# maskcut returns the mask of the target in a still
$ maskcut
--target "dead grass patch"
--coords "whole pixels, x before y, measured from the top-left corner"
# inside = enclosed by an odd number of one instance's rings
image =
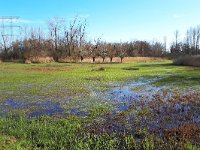
[[[64,58],[60,58],[59,57],[58,62],[62,63],[75,62],[81,62],[81,59],[77,57],[66,57]]]
[[[54,61],[53,57],[31,57],[27,59],[26,58],[25,63],[29,64],[32,63],[50,63],[54,62]]]
[[[123,62],[127,63],[130,62],[142,62],[155,61],[163,61],[164,59],[163,58],[151,57],[125,57],[123,60]]]
[[[81,59],[77,57],[67,57],[65,58],[61,58],[57,61],[63,63],[72,62],[76,62],[91,63],[121,63],[121,59],[118,57],[113,57],[112,62],[110,62],[110,58],[108,57],[105,58],[103,62],[103,59],[101,57],[97,57],[95,58],[95,62],[93,62],[93,59],[89,57],[84,58],[81,62]],[[165,60],[163,58],[147,57],[126,57],[123,59],[123,63],[137,62],[141,62],[156,61],[161,61]]]
[[[188,141],[195,142],[195,144],[200,144],[200,125],[196,124],[187,124],[183,125],[177,128],[169,129],[164,131],[164,136],[168,141],[173,140],[181,141],[180,140],[187,142]]]

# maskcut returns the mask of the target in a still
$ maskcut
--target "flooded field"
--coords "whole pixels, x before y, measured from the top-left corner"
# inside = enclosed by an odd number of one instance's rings
[[[139,130],[143,129],[147,129],[149,133],[162,137],[169,136],[166,134],[177,130],[177,134],[184,134],[178,129],[183,128],[183,130],[189,126],[197,129],[194,131],[199,131],[200,115],[200,92],[193,90],[174,92],[170,87],[162,86],[159,87],[151,85],[159,79],[155,78],[157,79],[135,81],[122,86],[112,85],[115,87],[104,94],[108,100],[113,102],[114,110],[102,117],[102,122],[97,121],[97,122],[89,127],[91,129],[95,129],[93,130],[100,133],[105,132],[109,133],[114,132],[123,132],[132,133],[133,135],[137,134]],[[100,128],[96,129],[96,126],[101,126]]]
[[[134,130],[141,127],[146,128],[150,130],[150,132],[158,132],[158,134],[164,134],[164,129],[171,129],[179,127],[184,125],[191,124],[196,124],[200,123],[200,108],[197,106],[200,106],[200,102],[195,100],[197,100],[200,98],[200,94],[195,91],[188,91],[185,93],[178,92],[173,92],[170,87],[164,86],[156,86],[152,84],[161,78],[147,79],[141,78],[135,81],[130,81],[121,85],[117,83],[109,83],[110,89],[103,92],[99,91],[91,91],[89,99],[96,100],[96,101],[101,100],[108,101],[112,107],[112,111],[108,112],[105,116],[100,116],[100,120],[104,120],[101,123],[105,125],[111,124],[110,130],[129,131],[130,133],[134,133]],[[0,106],[2,115],[13,111],[15,112],[22,111],[26,112],[28,110],[27,116],[30,118],[35,117],[39,117],[47,115],[50,116],[54,116],[58,115],[63,116],[70,115],[80,117],[88,117],[89,115],[88,108],[83,106],[78,106],[74,108],[64,109],[63,105],[68,105],[71,101],[68,99],[61,99],[57,103],[49,100],[54,98],[49,98],[49,99],[36,102],[18,101],[20,100],[6,99]],[[84,108],[84,111],[81,110]]]
[[[131,105],[136,102],[138,102],[144,99],[152,100],[155,94],[161,93],[163,90],[167,90],[167,88],[163,86],[159,87],[151,85],[151,84],[157,80],[159,80],[157,78],[149,80],[147,80],[140,78],[142,79],[140,79],[136,81],[129,81],[128,83],[124,83],[124,85],[119,85],[119,83],[109,83],[110,88],[106,91],[101,91],[95,90],[94,92],[91,88],[88,99],[91,99],[95,101],[102,100],[108,101],[108,102],[114,104],[112,105],[114,108],[113,113],[124,111],[128,110]],[[50,97],[42,99],[42,97],[34,96],[30,97],[26,96],[22,97],[21,95],[20,99],[7,99],[0,105],[1,111],[1,113],[4,113],[9,112],[13,110],[18,110],[22,111],[27,109],[31,110],[30,114],[28,114],[28,116],[33,117],[37,117],[45,115],[65,115],[63,105],[67,105],[73,98],[72,96],[67,96],[59,98],[60,97]],[[79,107],[75,108],[68,110],[71,111],[71,115],[83,116],[81,114],[87,114],[87,112],[79,112]],[[34,86],[30,84],[22,84],[24,85],[19,85],[22,86]],[[54,102],[54,99],[57,99],[57,102]],[[28,97],[29,101],[26,100]],[[32,98],[32,102],[30,101]],[[36,86],[38,85],[33,85]],[[80,108],[82,107],[81,105]]]
[[[171,144],[174,148],[181,147],[185,147],[185,143],[196,146],[200,145],[200,98],[199,87],[200,83],[198,79],[199,73],[199,69],[188,67],[177,67],[167,63],[159,62],[149,64],[108,64],[100,65],[82,64],[65,64],[43,65],[33,65],[31,71],[29,65],[19,65],[13,68],[13,64],[5,64],[5,68],[1,68],[0,89],[0,116],[1,114],[0,127],[1,131],[6,135],[24,138],[28,137],[26,141],[30,140],[40,145],[37,139],[43,140],[47,137],[52,137],[51,141],[55,141],[61,136],[64,144],[68,145],[65,136],[71,137],[70,142],[82,143],[93,141],[95,146],[99,141],[104,143],[108,141],[112,143],[114,138],[119,149],[131,149],[127,147],[135,149],[142,149],[150,144],[159,149],[170,149]],[[17,67],[21,70],[14,73]],[[46,147],[48,147],[48,142],[44,141]],[[35,71],[34,67],[41,69]],[[59,66],[57,71],[55,65]],[[58,140],[54,146],[58,145]],[[46,70],[50,71],[47,74]]]

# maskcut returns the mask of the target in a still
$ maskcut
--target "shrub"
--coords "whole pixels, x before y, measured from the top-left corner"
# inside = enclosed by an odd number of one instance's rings
[[[186,56],[182,56],[178,58],[173,61],[174,64],[179,65],[191,66],[200,67],[200,55],[191,56],[187,55]]]

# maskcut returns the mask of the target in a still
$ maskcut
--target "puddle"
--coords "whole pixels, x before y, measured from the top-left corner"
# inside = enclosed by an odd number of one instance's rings
[[[80,108],[75,108],[70,110],[70,114],[75,116],[82,117],[86,117],[90,114],[88,112],[82,111],[81,112]]]
[[[28,117],[38,117],[46,115],[52,116],[53,115],[63,114],[65,109],[61,108],[61,104],[57,102],[52,102],[48,101],[35,103],[19,101],[14,100],[10,99],[6,99],[5,102],[0,105],[0,108],[2,108],[3,112],[9,112],[10,110],[19,109],[23,110],[28,109],[32,109],[36,110],[28,114]]]
[[[7,99],[4,104],[5,107],[10,107],[14,109],[17,108],[25,107],[29,105],[29,103],[25,102],[15,101],[11,99]]]
[[[61,114],[60,115],[64,113],[64,109],[62,108],[61,107],[60,103],[56,102],[57,103],[53,102],[50,102],[46,101],[48,102],[44,102],[36,104],[35,105],[36,108],[42,108],[42,109],[31,113],[28,115],[30,118],[35,117],[39,117],[47,115],[50,116],[57,115]]]
[[[139,101],[140,101],[144,99],[148,101],[152,100],[155,94],[157,94],[168,88],[164,86],[158,87],[154,86],[151,84],[157,80],[158,79],[153,79],[155,80],[139,81],[134,81],[123,86],[116,86],[105,94],[104,99],[107,99],[111,101],[115,101],[115,103],[114,105],[116,108],[115,112],[124,111],[128,109],[130,104],[132,104],[132,102]]]
[[[69,100],[65,102],[53,102],[49,101],[35,102],[26,102],[9,99],[8,99],[4,101],[6,102],[0,104],[0,114],[3,114],[1,115],[8,113],[9,111],[16,110],[20,110],[18,111],[25,110],[32,110],[31,112],[26,115],[30,118],[37,117],[45,116],[64,115],[65,115],[65,109],[61,107],[68,104]],[[83,108],[81,107],[77,108],[75,108],[69,109],[69,115],[72,115],[80,117],[85,117],[89,115],[89,113],[81,110]]]
[[[156,80],[153,80],[149,81],[135,81],[124,86],[119,86],[114,88],[107,93],[111,96],[107,97],[110,99],[115,99],[121,101],[139,100],[142,97],[148,96],[148,97],[152,96],[160,91],[164,89],[166,89],[166,87],[158,87],[151,85]],[[133,90],[136,89],[140,89],[138,88],[143,87],[139,90]]]

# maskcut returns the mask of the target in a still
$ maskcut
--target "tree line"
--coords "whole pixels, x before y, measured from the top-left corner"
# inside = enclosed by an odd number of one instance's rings
[[[121,61],[122,61],[124,57],[163,57],[167,55],[166,48],[166,44],[157,41],[153,42],[134,40],[136,41],[126,42],[110,43],[105,41],[100,38],[93,40],[88,40],[86,30],[87,26],[86,21],[82,21],[76,18],[67,25],[64,20],[59,18],[54,18],[48,21],[48,34],[43,32],[40,28],[23,29],[21,37],[11,42],[9,41],[9,37],[7,37],[1,33],[0,54],[0,58],[3,60],[20,59],[24,60],[28,59],[32,57],[53,57],[54,61],[59,61],[60,59],[68,57],[77,58],[82,61],[86,58],[92,58],[94,63],[97,57],[101,57],[104,62],[106,57],[109,57],[111,63],[114,57],[120,57]],[[179,45],[178,41],[176,44]]]
[[[189,28],[186,32],[185,36],[181,41],[180,36],[179,30],[175,31],[175,39],[171,46],[170,50],[172,55],[172,56],[176,57],[184,55],[199,55],[200,53],[200,46],[199,48],[200,42],[200,25],[197,25],[199,26]]]

